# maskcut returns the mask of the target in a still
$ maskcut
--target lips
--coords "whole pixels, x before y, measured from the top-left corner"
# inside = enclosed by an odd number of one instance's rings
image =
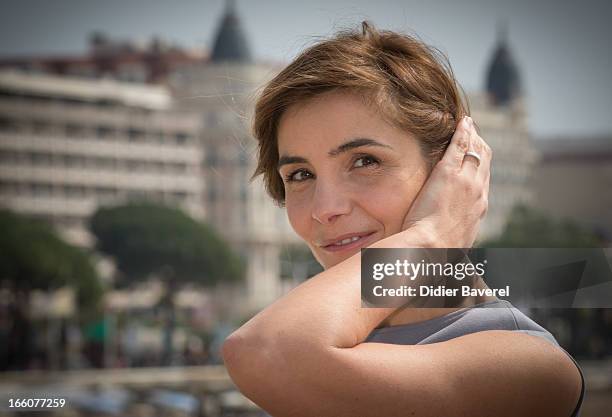
[[[328,251],[338,251],[351,249],[359,246],[369,240],[368,238],[372,236],[376,232],[363,232],[357,233],[346,234],[326,241],[320,246],[324,249]]]

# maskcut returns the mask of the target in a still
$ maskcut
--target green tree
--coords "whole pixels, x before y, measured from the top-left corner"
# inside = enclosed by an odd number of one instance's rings
[[[10,346],[6,350],[9,359],[5,358],[9,367],[21,369],[28,364],[30,348],[30,331],[31,325],[28,308],[30,303],[30,295],[33,290],[41,290],[48,291],[68,286],[75,290],[79,312],[85,314],[93,310],[98,306],[103,290],[94,267],[87,253],[63,241],[49,225],[44,222],[3,209],[0,214],[0,280],[13,296],[13,302],[9,307],[11,319],[13,323],[11,334],[8,338]]]
[[[482,242],[479,246],[484,247],[513,247],[558,248],[599,247],[602,243],[595,234],[585,229],[573,221],[567,219],[559,220],[542,211],[518,204],[511,212],[509,219],[502,232],[499,236]]]
[[[168,316],[164,345],[164,362],[169,363],[172,353],[172,336],[175,324],[174,301],[175,293],[182,284],[191,283],[207,286],[212,286],[221,281],[228,282],[242,279],[244,269],[241,261],[211,227],[195,220],[176,208],[145,202],[140,202],[114,207],[100,208],[93,216],[90,222],[91,230],[96,237],[98,249],[114,258],[121,274],[119,280],[127,284],[145,280],[155,275],[165,283],[166,291],[161,303]]]
[[[0,279],[7,281],[12,291],[51,290],[65,286],[69,286],[75,289],[79,306],[84,307],[93,307],[101,299],[102,289],[96,270],[92,263],[88,254],[81,249],[67,243],[58,236],[51,226],[40,220],[33,219],[7,210],[0,210],[0,275]]]

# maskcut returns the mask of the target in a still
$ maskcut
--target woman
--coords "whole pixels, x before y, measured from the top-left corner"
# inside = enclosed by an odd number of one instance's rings
[[[290,223],[325,269],[256,315],[224,341],[223,356],[230,376],[245,395],[274,416],[571,416],[581,401],[583,385],[578,367],[546,331],[514,309],[427,309],[360,308],[360,248],[472,247],[487,206],[491,151],[478,135],[457,90],[453,74],[442,57],[412,37],[375,29],[364,21],[361,32],[343,32],[306,50],[268,84],[255,106],[254,133],[259,142],[259,165],[256,174],[262,174],[270,196],[286,208]],[[504,302],[493,297],[467,300],[470,305],[494,305]],[[457,325],[456,317],[469,318],[478,310],[476,325]]]

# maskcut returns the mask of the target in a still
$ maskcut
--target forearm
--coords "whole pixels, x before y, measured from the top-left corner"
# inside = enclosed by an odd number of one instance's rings
[[[346,384],[341,380],[352,374],[339,371],[344,365],[338,361],[342,354],[361,344],[375,327],[397,309],[393,308],[361,308],[361,255],[357,254],[352,257],[304,282],[258,314],[227,338],[223,346],[223,357],[228,373],[242,393],[273,415],[294,416],[312,415],[331,416],[348,415],[338,413],[338,409],[351,409],[351,403],[321,401],[329,386],[338,386]],[[376,242],[369,247],[390,248],[415,247],[431,247],[426,239],[414,236],[411,240],[404,232]],[[285,396],[287,392],[291,393],[289,405]],[[311,412],[311,407],[316,407],[317,413]],[[332,408],[323,410],[328,405]]]
[[[237,330],[241,337],[253,340],[273,340],[275,344],[284,344],[295,346],[350,348],[360,343],[387,317],[398,308],[361,308],[361,254],[359,253],[337,265],[322,272],[300,285],[259,313]],[[379,241],[369,247],[384,248],[425,247],[430,246],[426,238],[415,233],[403,232]]]

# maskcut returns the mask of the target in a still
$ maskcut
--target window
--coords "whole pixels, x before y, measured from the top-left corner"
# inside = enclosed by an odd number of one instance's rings
[[[188,139],[188,135],[184,133],[177,133],[175,136],[176,141],[177,145],[184,145],[186,144]]]
[[[66,126],[65,133],[66,131],[66,136],[73,138],[78,138],[76,139],[83,138],[85,135],[85,129],[82,125],[74,124],[70,123],[72,124],[67,124]]]
[[[113,137],[116,133],[115,129],[109,126],[98,126],[96,129],[96,135],[98,139],[105,139]]]
[[[16,132],[20,129],[16,120],[5,117],[0,117],[0,131],[5,132]]]
[[[130,142],[134,142],[143,141],[145,138],[145,132],[141,129],[134,128],[130,128],[128,131],[128,138]]]
[[[144,161],[136,160],[127,160],[126,162],[127,170],[131,172],[141,172],[145,170],[146,169],[146,165]]]
[[[76,166],[77,164],[77,157],[74,155],[63,155],[63,163],[65,167],[71,168]]]
[[[0,153],[0,163],[5,164],[10,164],[17,163],[19,159],[19,155],[16,151],[1,150]]]
[[[114,198],[117,194],[117,189],[109,187],[105,187],[101,186],[102,187],[96,187],[95,190],[96,197],[100,200],[110,199]]]
[[[5,195],[17,195],[19,191],[19,185],[13,182],[1,181],[0,182],[0,194]]]
[[[85,196],[86,194],[86,190],[84,186],[76,185],[64,185],[63,190],[64,193],[66,197],[71,198],[81,198]]]
[[[31,191],[33,196],[36,197],[47,197],[51,195],[52,193],[52,188],[50,184],[42,183],[34,183],[32,184],[31,185]]]
[[[152,162],[152,171],[156,174],[160,174],[164,173],[165,169],[165,165],[163,162],[159,161],[156,161]]]
[[[44,166],[50,166],[52,163],[52,155],[47,153],[42,153],[34,152],[36,153],[31,153],[30,157],[33,165]]]
[[[182,191],[174,191],[176,192],[172,192],[171,195],[173,200],[180,203],[184,202],[187,197],[187,193]]]
[[[162,130],[158,130],[151,133],[153,140],[160,144],[164,143],[164,133]]]
[[[49,122],[41,120],[36,120],[32,121],[32,132],[37,135],[42,135],[49,134],[51,130],[51,125]]]

